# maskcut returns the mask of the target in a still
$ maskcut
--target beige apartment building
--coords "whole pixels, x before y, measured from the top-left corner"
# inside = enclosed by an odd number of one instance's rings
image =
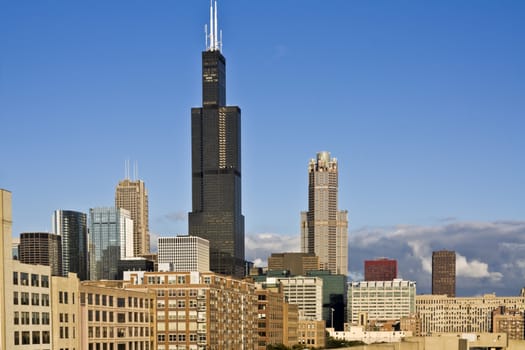
[[[525,297],[521,296],[512,297],[498,297],[494,294],[488,294],[478,297],[460,297],[450,298],[445,295],[420,295],[416,296],[416,311],[421,319],[421,329],[422,335],[451,332],[458,333],[463,332],[468,333],[472,332],[483,333],[492,331],[492,312],[501,306],[519,311],[525,311]]]
[[[156,293],[156,320],[157,350],[190,350],[255,349],[257,342],[257,297],[254,283],[210,272],[198,272],[143,272],[131,273],[128,288],[152,290]]]
[[[284,310],[283,312],[284,316],[283,323],[283,344],[286,346],[291,347],[299,343],[298,338],[298,331],[299,313],[298,306],[296,305],[285,302],[283,305]]]
[[[80,341],[80,337],[82,326],[81,321],[79,318],[80,313],[79,292],[79,280],[76,273],[69,273],[68,277],[54,276],[51,277],[51,293],[52,345],[54,350],[81,350]]]
[[[523,310],[518,310],[506,308],[505,306],[501,306],[492,312],[492,331],[498,334],[498,332],[507,334],[508,338],[512,340],[524,340],[525,332],[525,318]]]
[[[156,350],[155,317],[155,296],[152,291],[131,289],[125,289],[122,281],[85,281],[80,284],[80,317],[82,326],[81,331],[81,350]]]

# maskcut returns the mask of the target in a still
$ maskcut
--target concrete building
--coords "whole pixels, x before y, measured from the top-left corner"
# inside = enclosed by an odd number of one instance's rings
[[[506,308],[504,305],[500,307],[495,309],[492,313],[492,332],[497,333],[503,333],[507,334],[508,339],[517,340],[525,340],[525,319],[524,315],[525,313],[522,309],[521,311],[513,309]]]
[[[298,329],[299,313],[298,306],[287,302],[283,303],[284,310],[283,313],[283,343],[285,346],[292,347],[297,344],[299,344],[298,339]]]
[[[109,208],[94,208],[90,209],[90,220],[89,224],[90,230],[90,280],[116,280],[118,277],[118,265],[121,258],[127,257],[131,252],[128,245],[126,248],[126,242],[132,234],[133,226],[129,211],[119,208],[107,207]]]
[[[88,229],[87,216],[85,213],[69,210],[56,210],[53,214],[53,232],[61,237],[62,265],[62,275],[67,277],[69,272],[76,273],[80,280],[85,280],[89,279],[88,258]]]
[[[298,343],[306,347],[313,348],[318,348],[323,349],[326,343],[326,338],[325,334],[326,330],[325,321],[323,320],[310,320],[304,319],[298,321]]]
[[[308,166],[308,181],[309,185],[308,192],[308,211],[301,213],[301,252],[312,253],[319,257],[321,270],[330,270],[333,274],[347,275],[348,255],[348,211],[338,211],[338,166],[337,159],[331,158],[329,152],[319,152],[316,159],[312,159]]]
[[[131,181],[127,175],[127,178],[119,182],[116,188],[115,195],[115,207],[124,209],[128,211],[133,222],[133,235],[125,244],[131,248],[128,256],[136,257],[150,253],[149,213],[148,195],[145,184],[142,180]]]
[[[449,251],[444,250],[440,251],[436,251],[432,253],[432,295],[446,295],[450,297],[455,297],[456,273],[456,255],[454,251]]]
[[[407,332],[411,332],[412,335],[417,337],[422,335],[421,334],[421,319],[418,314],[411,314],[400,319],[399,330]]]
[[[294,276],[305,275],[307,271],[320,269],[319,257],[312,253],[290,252],[284,253],[272,253],[268,260],[268,271],[288,271],[288,275]]]
[[[436,333],[484,333],[492,331],[492,312],[501,306],[521,312],[525,311],[525,297],[522,296],[498,297],[494,294],[485,294],[487,295],[476,297],[457,297],[453,298],[442,295],[418,295],[416,298],[416,311],[419,315],[422,323],[421,327],[423,336]]]
[[[254,349],[257,344],[257,297],[254,284],[250,282],[209,272],[205,273],[193,272],[164,272],[144,273],[130,273],[130,281],[127,288],[152,290],[157,294],[156,314],[157,350],[182,349],[196,350],[245,349]]]
[[[79,317],[80,313],[79,292],[79,279],[75,273],[69,273],[67,277],[57,276],[52,276],[51,281],[51,305],[52,343],[52,348],[57,350],[64,349],[82,349],[80,345],[81,332],[83,325]]]
[[[11,192],[0,189],[0,305],[0,349],[4,350],[29,349],[51,349],[51,323],[50,288],[51,270],[49,266],[24,264],[19,261],[12,259],[12,211]]]
[[[333,338],[338,340],[351,341],[361,341],[367,344],[380,343],[394,343],[402,341],[402,339],[408,336],[412,336],[412,333],[408,332],[400,331],[367,331],[365,327],[361,326],[353,326],[347,323],[344,327],[344,331],[336,331],[332,328],[327,329],[329,336]]]
[[[275,283],[280,282],[283,288],[283,292],[287,302],[298,306],[299,316],[299,320],[322,320],[322,310],[323,282],[321,278],[317,277],[294,276],[296,277],[274,278],[267,278],[267,283]]]
[[[217,273],[239,277],[243,277],[245,273],[245,225],[242,213],[241,148],[241,111],[239,106],[226,106],[226,58],[222,55],[217,34],[211,36],[210,44],[202,54],[202,107],[192,108],[191,113],[192,175],[192,210],[189,214],[189,235],[202,237],[210,242],[210,269]],[[215,7],[215,24],[218,11]],[[216,26],[210,30],[218,31]],[[212,15],[209,22],[214,22]]]
[[[398,278],[397,276],[398,270],[397,264],[397,260],[385,258],[381,258],[373,260],[364,260],[364,271],[365,281],[391,281]]]
[[[359,315],[362,313],[367,313],[368,321],[377,323],[400,319],[416,312],[416,282],[397,279],[390,281],[352,282],[348,283],[348,323],[355,325],[359,324]]]
[[[132,290],[124,288],[121,281],[85,281],[80,284],[80,311],[79,316],[81,320],[80,349],[89,350],[157,350],[155,327],[155,294],[151,291],[136,289]]]
[[[209,243],[207,240],[197,236],[178,236],[174,237],[158,237],[158,271],[171,271],[182,272],[189,271],[210,272],[210,254]]]
[[[52,275],[57,276],[62,275],[62,254],[61,237],[53,233],[39,232],[26,232],[20,234],[19,257],[20,262],[27,264],[35,264],[50,266]]]

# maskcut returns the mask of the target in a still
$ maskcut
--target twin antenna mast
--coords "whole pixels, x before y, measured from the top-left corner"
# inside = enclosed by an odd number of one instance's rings
[[[133,167],[133,179],[130,179],[130,161],[129,159],[125,161],[125,179],[135,181],[139,179],[138,176],[138,162],[136,161],[134,162]]]
[[[208,33],[208,28],[205,24],[205,35],[206,51],[218,51],[222,52],[222,30],[218,31],[217,1],[216,1],[210,0],[210,33]]]

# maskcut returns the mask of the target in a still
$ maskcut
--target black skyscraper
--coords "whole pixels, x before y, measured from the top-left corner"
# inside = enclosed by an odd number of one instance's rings
[[[226,106],[226,89],[225,58],[221,53],[217,33],[217,16],[215,7],[215,17],[211,8],[209,44],[206,51],[202,53],[202,87],[203,108],[192,108],[192,211],[189,215],[189,234],[210,240],[210,269],[218,273],[240,277],[244,276],[244,218],[241,211],[241,112],[238,106]]]

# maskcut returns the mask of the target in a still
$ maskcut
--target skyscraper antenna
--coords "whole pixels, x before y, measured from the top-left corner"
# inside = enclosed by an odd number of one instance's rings
[[[221,51],[222,47],[222,31],[220,32],[220,36],[219,38],[218,25],[218,10],[217,1],[210,0],[210,20],[209,35],[208,32],[208,28],[205,24],[205,36],[206,50],[211,51],[217,51],[215,50]]]

